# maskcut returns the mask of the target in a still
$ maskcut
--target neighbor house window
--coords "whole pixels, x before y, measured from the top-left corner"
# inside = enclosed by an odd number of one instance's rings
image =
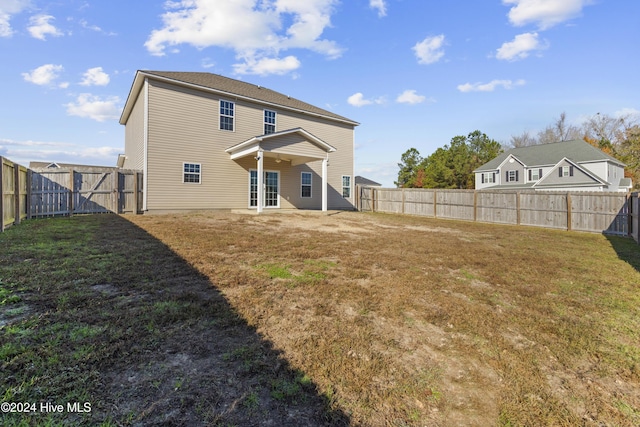
[[[301,197],[304,198],[308,198],[312,197],[312,191],[311,193],[312,185],[312,174],[309,172],[301,172]]]
[[[518,180],[518,171],[516,170],[511,170],[506,172],[506,181],[509,182],[517,182]]]
[[[220,100],[220,130],[225,130],[234,131],[234,117],[235,103],[228,101]]]
[[[493,173],[483,173],[482,175],[481,182],[484,183],[494,183],[495,181],[495,173],[491,172]]]
[[[270,134],[275,132],[276,130],[276,111],[264,110],[264,134]]]
[[[351,176],[342,176],[342,194],[344,198],[350,198],[351,196]]]
[[[560,168],[559,169],[559,177],[566,177],[573,176],[573,166],[564,166]]]
[[[183,163],[183,183],[201,183],[201,165],[196,163]]]
[[[530,169],[529,172],[529,180],[532,181],[538,181],[540,178],[542,174],[542,170],[540,169]]]

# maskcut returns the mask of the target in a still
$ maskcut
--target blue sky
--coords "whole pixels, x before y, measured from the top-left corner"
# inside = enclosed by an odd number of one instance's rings
[[[176,0],[172,1],[0,0],[0,113],[0,154],[24,165],[31,161],[52,161],[113,166],[124,147],[124,127],[117,123],[136,70],[207,71],[258,84],[332,111],[362,123],[356,129],[356,173],[392,187],[401,153],[414,146],[425,157],[454,138],[478,129],[502,143],[525,130],[536,134],[565,111],[570,122],[577,125],[598,112],[611,115],[640,113],[640,2],[633,0],[453,0]]]

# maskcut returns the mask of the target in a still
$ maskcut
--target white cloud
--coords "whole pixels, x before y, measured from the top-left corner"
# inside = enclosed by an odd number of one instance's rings
[[[494,91],[498,87],[502,87],[505,89],[511,89],[516,86],[520,86],[526,84],[525,80],[520,79],[514,82],[511,80],[494,80],[488,83],[467,83],[457,86],[457,89],[461,92],[490,92]]]
[[[107,146],[97,147],[89,147],[71,143],[64,142],[38,141],[27,140],[23,141],[18,141],[7,139],[0,139],[0,155],[5,156],[18,163],[27,166],[30,161],[34,160],[76,163],[98,163],[108,165],[113,165],[118,154],[123,152],[123,147],[111,147]]]
[[[297,48],[308,49],[322,54],[331,59],[341,56],[343,50],[333,41],[321,39],[324,29],[331,25],[330,19],[338,0],[274,0],[270,1],[254,0],[180,0],[165,2],[166,12],[162,15],[163,23],[162,28],[153,30],[144,44],[150,53],[157,56],[165,55],[167,47],[188,44],[200,49],[215,46],[233,49],[239,59],[245,62],[234,66],[241,71],[254,69],[256,64],[264,65],[264,71],[272,67],[276,73],[282,73],[284,69],[295,69],[291,55],[283,60],[278,59],[280,52],[289,49]]]
[[[369,6],[374,9],[378,9],[378,17],[382,17],[386,16],[386,5],[385,0],[370,0],[369,2]]]
[[[30,23],[31,25],[27,28],[32,37],[42,40],[46,40],[46,36],[49,35],[56,37],[64,34],[54,26],[48,22],[55,19],[53,16],[47,15],[37,15],[30,18]]]
[[[536,51],[547,49],[548,44],[542,44],[538,39],[538,33],[525,33],[516,36],[513,41],[504,43],[501,47],[497,49],[496,58],[502,60],[513,61],[526,58],[531,51]]]
[[[298,69],[301,65],[300,61],[294,56],[288,56],[282,59],[272,58],[264,58],[260,59],[248,58],[244,63],[238,64],[234,64],[234,71],[238,74],[252,74],[264,76],[270,74],[275,74],[282,75],[294,70]]]
[[[446,37],[442,34],[440,35],[426,38],[422,41],[417,43],[412,49],[414,50],[420,64],[430,64],[439,61],[444,55],[444,51],[442,48]]]
[[[63,65],[46,64],[32,70],[28,73],[21,73],[25,81],[30,82],[34,84],[43,86],[52,85],[55,80],[59,77],[59,73],[63,71]]]
[[[80,83],[80,85],[87,86],[91,86],[95,85],[100,86],[105,86],[110,82],[110,78],[108,74],[104,73],[102,67],[96,67],[87,70],[83,75],[83,79]]]
[[[351,105],[357,107],[361,107],[366,105],[377,104],[383,104],[385,99],[381,97],[376,99],[365,99],[362,93],[358,92],[350,96],[346,101]]]
[[[418,95],[415,90],[406,90],[396,98],[396,102],[400,103],[415,104],[423,103],[426,99],[426,97],[422,95]]]
[[[92,119],[101,122],[108,120],[118,119],[120,115],[120,109],[117,104],[121,100],[117,97],[108,97],[104,99],[103,98],[86,93],[79,94],[75,102],[64,104],[67,109],[67,114],[71,116],[75,116]]]
[[[11,16],[19,13],[26,8],[30,6],[31,0],[2,0],[0,3],[0,37],[11,37],[13,33],[10,23]]]
[[[523,26],[530,23],[536,23],[541,30],[545,30],[563,22],[576,17],[580,15],[583,7],[591,3],[591,0],[503,0],[503,5],[514,5],[509,11],[508,16],[511,23],[515,26]]]

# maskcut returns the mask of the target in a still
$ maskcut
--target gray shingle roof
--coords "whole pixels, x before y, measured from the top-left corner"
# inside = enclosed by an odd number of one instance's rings
[[[513,155],[528,167],[555,165],[559,161],[566,157],[576,163],[580,163],[594,161],[610,161],[624,166],[624,164],[583,140],[572,140],[548,144],[536,145],[511,149],[501,154],[495,158],[476,169],[478,171],[496,170],[500,165],[509,155]]]
[[[203,72],[180,72],[158,71],[148,71],[144,70],[145,74],[158,76],[223,92],[253,99],[267,103],[326,117],[350,123],[357,126],[359,123],[347,118],[267,88],[257,85],[215,74]]]

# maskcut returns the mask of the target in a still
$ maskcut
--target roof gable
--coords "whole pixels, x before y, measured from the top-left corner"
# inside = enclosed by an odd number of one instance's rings
[[[236,97],[260,103],[267,106],[276,107],[337,121],[356,126],[360,124],[347,118],[267,88],[257,85],[215,74],[203,72],[180,72],[158,71],[147,71],[139,70],[136,75],[120,120],[120,124],[125,124],[145,77],[164,81],[175,84],[187,86],[201,90],[217,92],[223,95]]]

